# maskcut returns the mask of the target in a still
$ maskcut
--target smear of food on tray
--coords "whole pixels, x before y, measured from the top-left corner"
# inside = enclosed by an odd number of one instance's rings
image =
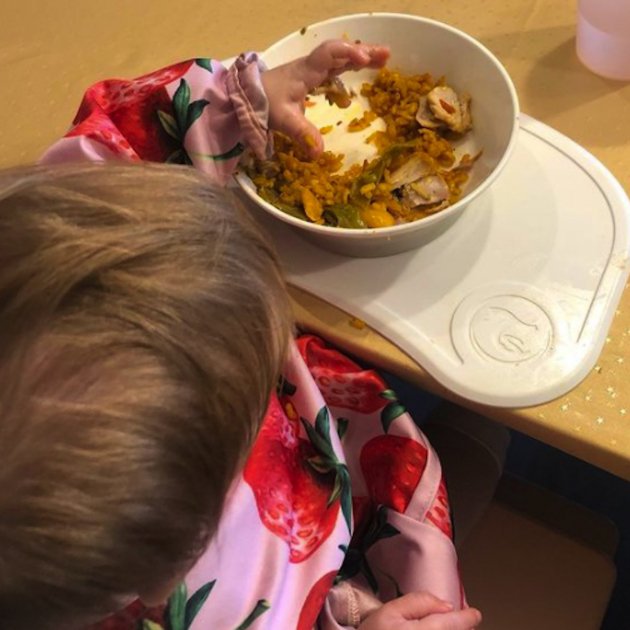
[[[262,198],[290,215],[318,224],[347,228],[377,228],[415,221],[439,212],[459,199],[478,155],[457,155],[455,145],[472,129],[471,96],[455,91],[444,78],[435,80],[430,74],[407,75],[385,68],[379,72],[373,83],[363,83],[359,95],[348,91],[338,78],[310,94],[305,104],[307,117],[322,133],[326,150],[317,160],[310,160],[297,143],[280,134],[275,134],[275,150],[272,159],[266,161],[252,160],[245,168]]]

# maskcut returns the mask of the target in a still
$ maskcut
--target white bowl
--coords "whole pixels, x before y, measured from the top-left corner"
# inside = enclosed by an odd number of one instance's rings
[[[388,66],[409,74],[428,72],[437,77],[446,76],[449,85],[472,96],[473,130],[467,134],[464,149],[470,152],[483,149],[482,156],[475,164],[463,196],[458,202],[438,213],[418,221],[389,227],[366,229],[347,229],[309,223],[284,213],[259,197],[251,180],[241,172],[236,178],[246,194],[269,214],[301,231],[305,237],[322,247],[346,255],[360,257],[379,257],[398,253],[421,246],[443,233],[461,214],[471,201],[484,192],[497,177],[505,165],[516,142],[519,110],[515,89],[507,72],[491,52],[470,36],[448,25],[416,16],[388,13],[366,13],[330,19],[307,27],[305,31],[296,31],[271,46],[261,55],[267,65],[273,67],[307,54],[316,46],[327,39],[345,37],[370,43],[387,44],[392,51]],[[343,80],[350,87],[360,87],[361,83],[374,77],[375,71],[365,70],[360,72],[343,74]]]

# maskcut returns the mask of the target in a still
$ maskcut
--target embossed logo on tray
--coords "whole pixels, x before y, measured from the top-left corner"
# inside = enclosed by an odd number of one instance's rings
[[[531,299],[516,295],[498,295],[484,301],[471,317],[469,331],[471,345],[478,353],[499,362],[514,363],[526,361],[539,356],[552,346],[554,335],[552,321],[543,308]]]

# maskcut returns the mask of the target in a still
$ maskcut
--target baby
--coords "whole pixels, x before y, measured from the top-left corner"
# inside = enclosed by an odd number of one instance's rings
[[[254,54],[240,57],[230,70],[207,58],[192,60],[132,81],[106,81],[88,89],[72,130],[46,153],[39,167],[13,169],[0,174],[0,446],[0,619],[3,630],[80,628],[125,608],[99,627],[202,629],[286,628],[437,629],[468,630],[480,621],[479,612],[466,607],[457,572],[446,493],[436,455],[381,378],[310,335],[293,339],[288,299],[274,252],[249,217],[216,182],[226,182],[245,146],[263,158],[271,152],[271,129],[278,129],[303,142],[314,157],[322,151],[321,136],[303,117],[303,99],[310,90],[343,70],[382,66],[388,57],[386,48],[336,41],[323,44],[307,57],[267,72]],[[166,161],[197,166],[154,165],[146,161]],[[53,163],[111,161],[108,165]],[[147,610],[136,598],[158,606]]]

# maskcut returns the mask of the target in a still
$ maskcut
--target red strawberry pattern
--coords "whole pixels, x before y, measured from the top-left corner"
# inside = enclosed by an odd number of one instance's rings
[[[298,341],[298,347],[328,405],[345,408],[367,414],[376,411],[385,407],[388,401],[379,395],[388,388],[382,378],[372,370],[363,370],[360,366],[337,351],[328,347],[318,338],[311,336],[303,336]]]
[[[377,375],[368,371],[350,375],[338,373],[331,369],[323,367],[312,368],[312,373],[326,402],[331,406],[354,410],[366,414],[382,409],[388,402],[379,395],[385,390],[383,382]]]
[[[108,617],[96,624],[91,626],[86,630],[129,630],[136,627],[140,621],[146,620],[156,623],[162,623],[165,614],[166,606],[164,605],[152,608],[147,607],[138,599],[130,604],[123,610]]]
[[[329,346],[320,338],[313,335],[301,335],[296,341],[297,348],[310,370],[314,367],[321,367],[330,369],[337,373],[342,374],[358,372],[362,370],[361,366],[344,355],[340,352]]]
[[[133,149],[128,141],[105,113],[96,109],[92,114],[76,125],[65,137],[84,136],[106,146],[116,156],[131,161],[139,161],[140,157]]]
[[[349,487],[343,477],[348,474],[344,466],[337,471],[328,459],[332,459],[330,451],[321,453],[327,449],[319,443],[320,451],[313,442],[318,442],[318,438],[311,436],[311,441],[300,437],[298,415],[292,403],[286,399],[284,410],[277,397],[273,394],[263,425],[244,470],[244,479],[252,488],[261,520],[265,527],[285,541],[290,549],[290,562],[301,563],[311,556],[330,535],[336,524],[339,511],[346,495],[349,502]]]
[[[166,86],[184,76],[194,62],[190,60],[164,68],[129,81],[116,79],[103,81],[94,85],[87,90],[73,123],[75,125],[87,118],[95,109],[99,109],[108,115],[122,107],[126,107],[139,102],[149,94]]]
[[[452,523],[446,485],[443,477],[439,485],[436,497],[432,506],[426,514],[426,518],[430,523],[434,525],[450,538],[453,536]]]
[[[183,78],[195,61],[191,60],[174,65],[131,81],[115,80],[104,81],[91,87],[86,93],[74,121],[74,127],[67,136],[84,136],[106,145],[118,156],[131,160],[191,163],[183,147],[184,136],[190,127],[201,114],[208,101],[202,99],[190,103],[190,88]],[[180,83],[172,101],[166,87],[179,79]],[[205,60],[196,60],[197,64],[211,72],[211,65]]]
[[[331,571],[320,578],[315,582],[307,595],[302,607],[298,621],[296,630],[311,630],[315,625],[318,616],[323,606],[337,573],[336,571]]]
[[[364,445],[360,455],[360,466],[368,488],[369,495],[377,504],[381,504],[401,513],[405,511],[419,483],[427,461],[428,452],[424,445],[410,438],[391,435],[383,435],[372,439]]]
[[[398,401],[394,392],[388,388],[384,380],[374,370],[364,370],[357,364],[336,350],[326,346],[322,340],[310,335],[303,335],[297,342],[299,350],[328,405],[351,410],[365,415],[381,410],[380,418],[384,433],[387,433],[391,423],[405,412],[405,408]]]
[[[151,90],[138,101],[131,100],[123,104],[110,113],[110,118],[138,155],[145,161],[165,162],[177,150],[181,147],[181,143],[166,131],[161,121],[160,114],[172,117],[172,103],[165,87],[159,87]]]

